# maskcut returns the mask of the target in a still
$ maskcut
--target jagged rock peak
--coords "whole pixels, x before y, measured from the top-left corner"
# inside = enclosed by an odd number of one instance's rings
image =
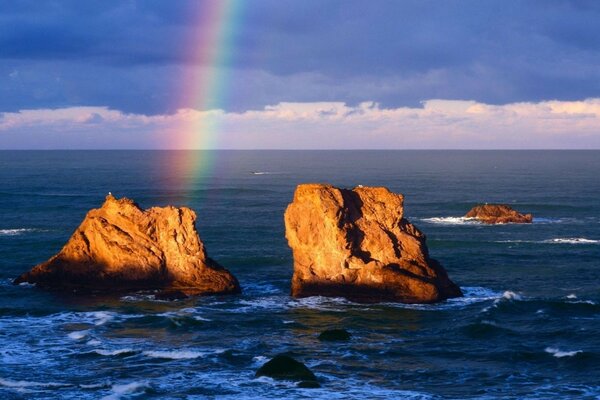
[[[104,291],[118,291],[136,289],[177,289],[189,294],[239,293],[240,289],[238,281],[231,273],[207,256],[206,251],[195,227],[196,213],[187,207],[154,207],[143,211],[132,199],[124,198],[117,199],[110,192],[101,208],[89,210],[83,221],[59,253],[16,279],[15,283],[27,282],[50,288]]]

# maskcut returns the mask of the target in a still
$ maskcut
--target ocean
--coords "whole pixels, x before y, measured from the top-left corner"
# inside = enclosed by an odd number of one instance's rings
[[[306,398],[317,399],[600,399],[600,151],[0,151],[0,398],[5,399],[205,399]],[[284,236],[283,213],[298,183],[323,182],[345,187],[382,185],[405,195],[405,216],[426,234],[431,255],[442,263],[452,280],[460,285],[466,296],[432,305],[358,304],[342,299],[314,297],[294,300],[289,294],[294,262]],[[129,196],[145,208],[170,204],[194,208],[198,215],[197,227],[210,255],[237,276],[244,292],[238,296],[208,296],[175,301],[156,301],[151,293],[88,296],[44,291],[31,285],[12,286],[12,279],[58,252],[90,209],[99,207],[110,190],[116,197]],[[318,377],[321,389],[301,389],[290,383],[254,377],[256,370],[273,355],[286,352],[307,365]],[[461,218],[474,204],[500,202],[534,215],[534,224],[486,226]],[[353,335],[349,342],[319,342],[318,333],[331,328],[345,328]],[[200,172],[192,171],[185,160],[210,160]]]

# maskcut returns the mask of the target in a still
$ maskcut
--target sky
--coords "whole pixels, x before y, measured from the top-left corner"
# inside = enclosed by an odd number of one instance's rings
[[[198,148],[455,149],[600,148],[600,1],[389,0],[294,0],[212,1],[112,0],[14,0],[0,3],[0,149],[177,149]]]

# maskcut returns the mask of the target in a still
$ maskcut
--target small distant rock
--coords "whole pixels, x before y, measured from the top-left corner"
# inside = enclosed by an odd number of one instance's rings
[[[349,332],[344,329],[330,329],[332,330],[327,330],[321,333],[318,337],[319,340],[324,341],[346,341],[350,340],[351,336]]]
[[[485,204],[483,205],[477,205],[470,210],[465,216],[467,218],[473,218],[478,220],[483,223],[488,224],[520,223],[532,223],[533,219],[532,214],[523,214],[504,204]]]
[[[316,388],[320,387],[316,377],[312,371],[302,363],[297,361],[291,357],[283,354],[277,355],[276,356],[259,368],[255,376],[258,377],[265,376],[279,380],[285,380],[299,382],[297,387],[308,388]]]

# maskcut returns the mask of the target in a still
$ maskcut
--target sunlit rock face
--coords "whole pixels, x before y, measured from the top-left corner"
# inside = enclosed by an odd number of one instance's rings
[[[465,216],[467,218],[473,218],[487,224],[519,223],[532,223],[533,219],[532,214],[522,214],[507,205],[499,204],[486,204],[482,205],[478,205],[472,208]]]
[[[285,212],[286,237],[294,255],[294,272],[292,280],[292,295],[298,297],[318,295],[344,297],[358,301],[392,301],[410,303],[431,303],[462,295],[459,287],[450,280],[442,266],[435,260],[429,257],[425,235],[403,217],[403,195],[393,193],[383,187],[358,187],[351,190],[338,188],[324,184],[305,184],[297,186],[293,201]]]
[[[16,279],[15,283],[27,282],[50,288],[101,291],[118,291],[136,289],[177,289],[189,294],[216,294],[237,293],[241,290],[238,281],[231,273],[209,258],[195,228],[196,213],[189,208],[157,207],[143,210],[131,200],[126,198],[117,199],[109,194],[101,208],[90,210],[84,220],[59,253]]]

